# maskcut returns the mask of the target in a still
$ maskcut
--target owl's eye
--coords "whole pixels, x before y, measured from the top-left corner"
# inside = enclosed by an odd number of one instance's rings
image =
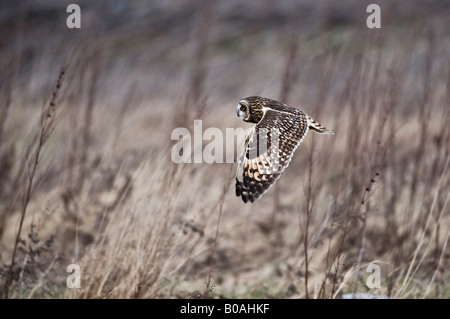
[[[240,108],[240,110],[244,112],[246,109],[246,107],[242,105]]]

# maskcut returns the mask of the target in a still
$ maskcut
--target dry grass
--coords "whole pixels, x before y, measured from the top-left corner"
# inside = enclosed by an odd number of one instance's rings
[[[366,292],[367,265],[377,263],[381,268],[381,288],[369,290],[372,294],[397,298],[448,298],[450,294],[449,275],[450,183],[450,40],[445,12],[429,11],[420,19],[421,4],[414,2],[410,16],[399,21],[391,20],[396,8],[390,8],[381,30],[367,30],[356,8],[346,11],[350,21],[336,22],[340,9],[323,0],[315,12],[315,26],[304,27],[298,22],[303,12],[268,4],[243,25],[232,24],[229,7],[219,2],[193,8],[183,18],[185,29],[167,22],[133,29],[126,23],[103,34],[102,25],[93,23],[69,38],[66,29],[50,38],[45,27],[27,35],[23,31],[30,22],[26,14],[11,26],[11,35],[0,34],[2,40],[15,39],[12,46],[0,50],[1,75],[0,116],[0,293],[10,298],[43,297],[98,298],[338,298],[345,292]],[[332,136],[309,135],[297,151],[293,161],[275,187],[253,205],[245,204],[234,195],[234,164],[175,164],[170,160],[172,130],[181,125],[192,130],[194,119],[203,119],[203,128],[216,127],[249,127],[235,116],[235,103],[248,94],[277,98],[300,108],[336,133]],[[73,262],[81,266],[81,289],[66,288],[67,266]],[[267,26],[273,12],[285,14],[280,25]],[[44,45],[35,42],[36,34],[53,39]],[[173,7],[166,15],[186,12],[186,7]]]

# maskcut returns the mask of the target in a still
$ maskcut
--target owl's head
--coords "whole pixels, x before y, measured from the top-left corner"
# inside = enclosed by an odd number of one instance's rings
[[[264,113],[263,111],[263,107],[266,103],[266,99],[256,96],[250,96],[252,97],[247,97],[240,100],[236,108],[237,116],[242,119],[246,122],[254,123],[258,123],[262,118]]]

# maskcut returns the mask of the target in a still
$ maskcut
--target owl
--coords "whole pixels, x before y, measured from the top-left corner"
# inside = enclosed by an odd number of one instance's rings
[[[235,188],[236,196],[241,197],[244,203],[256,201],[274,185],[289,164],[295,151],[310,130],[323,134],[334,134],[302,111],[277,101],[257,96],[251,96],[240,100],[236,110],[237,116],[247,122],[256,124],[247,134],[237,167]]]

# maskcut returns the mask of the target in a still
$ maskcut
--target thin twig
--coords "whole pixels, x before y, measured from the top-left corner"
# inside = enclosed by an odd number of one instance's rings
[[[29,145],[29,152],[27,152],[28,166],[28,176],[26,188],[23,198],[19,225],[12,254],[11,263],[9,267],[8,275],[4,287],[5,292],[4,296],[6,300],[8,298],[9,290],[12,280],[17,249],[28,205],[31,198],[34,179],[39,162],[42,149],[48,139],[54,128],[54,122],[56,114],[56,106],[58,95],[64,79],[65,71],[65,66],[63,65],[60,72],[49,103],[44,105],[42,109],[39,135],[38,136],[36,148],[33,156],[32,151],[35,145]],[[31,162],[28,156],[32,156]]]

